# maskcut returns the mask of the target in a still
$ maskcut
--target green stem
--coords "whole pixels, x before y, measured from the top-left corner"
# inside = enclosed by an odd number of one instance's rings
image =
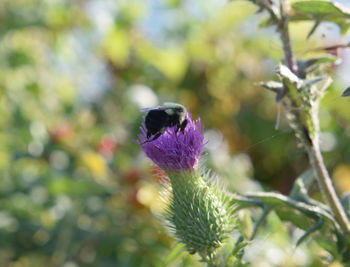
[[[333,213],[336,220],[339,224],[343,232],[348,235],[350,234],[350,224],[343,207],[341,204],[339,199],[336,193],[330,177],[324,163],[322,155],[319,147],[318,142],[312,142],[312,145],[307,148],[308,155],[311,162],[313,168],[316,174],[317,180],[323,196],[326,200],[329,206]]]
[[[323,196],[330,208],[341,228],[344,233],[350,234],[350,223],[336,193],[330,177],[324,163],[320,150],[317,133],[311,143],[307,143],[306,149],[309,159],[314,170],[315,171],[319,186]],[[289,24],[288,14],[289,4],[289,0],[280,0],[280,6],[281,18],[279,22],[279,32],[280,32],[283,45],[285,60],[288,67],[297,75],[297,67],[296,60],[293,54],[289,32],[288,24]],[[319,124],[317,115],[318,107],[315,109],[310,109],[311,114],[316,131],[319,131]]]
[[[290,38],[289,29],[289,18],[288,14],[289,8],[289,0],[281,0],[280,3],[280,9],[281,17],[279,23],[279,27],[278,27],[281,37],[284,53],[285,60],[286,64],[292,72],[296,74],[297,72],[297,66],[295,57],[294,57]]]

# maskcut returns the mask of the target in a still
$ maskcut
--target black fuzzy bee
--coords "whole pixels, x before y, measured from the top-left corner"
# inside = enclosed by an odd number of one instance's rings
[[[183,134],[188,122],[186,118],[187,112],[186,108],[180,104],[174,103],[166,103],[162,106],[158,106],[149,108],[142,109],[141,112],[148,112],[145,118],[145,124],[147,132],[147,140],[142,144],[146,143],[151,142],[155,140],[161,136],[165,131],[168,127],[177,126],[176,130],[176,134],[180,129]],[[152,135],[153,139],[149,139]]]

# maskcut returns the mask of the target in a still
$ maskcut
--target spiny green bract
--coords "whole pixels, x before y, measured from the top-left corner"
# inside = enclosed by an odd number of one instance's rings
[[[204,259],[211,259],[214,254],[216,249],[222,246],[222,243],[227,236],[228,232],[233,231],[234,223],[233,208],[228,206],[224,194],[214,185],[208,182],[207,178],[200,175],[196,172],[184,172],[170,175],[172,190],[171,200],[165,217],[176,238],[181,242],[186,244],[187,250],[191,253],[197,252]]]

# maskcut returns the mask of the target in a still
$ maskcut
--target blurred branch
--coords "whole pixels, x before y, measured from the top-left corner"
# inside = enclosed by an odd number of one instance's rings
[[[330,177],[328,172],[325,166],[318,142],[316,145],[313,141],[312,144],[307,149],[308,155],[313,168],[316,174],[317,179],[323,196],[326,200],[335,217],[341,228],[344,233],[348,235],[350,234],[350,224],[343,207],[341,204],[339,199],[336,193]]]
[[[285,60],[286,64],[292,72],[296,74],[297,72],[297,67],[296,60],[293,54],[292,48],[289,31],[289,16],[288,18],[289,4],[290,6],[289,0],[281,0],[280,3],[280,13],[281,17],[278,25],[278,29],[280,33],[283,47]]]
[[[250,0],[261,8],[259,10],[265,10],[269,13],[271,24],[275,24],[280,35],[283,47],[285,66],[281,63],[276,70],[281,80],[281,84],[273,81],[261,84],[265,87],[277,93],[276,101],[281,101],[286,108],[287,112],[287,118],[298,139],[303,145],[308,155],[311,164],[316,176],[321,192],[343,233],[350,235],[350,222],[341,204],[324,163],[318,140],[320,131],[318,113],[319,104],[324,92],[331,82],[331,78],[317,77],[310,80],[306,80],[307,76],[312,70],[299,66],[293,52],[289,30],[289,18],[290,0],[279,0],[279,10],[276,11],[276,5],[272,2],[265,0]],[[324,85],[319,86],[314,85],[325,79]]]
[[[350,234],[350,223],[341,204],[324,163],[320,149],[318,139],[319,124],[318,115],[318,106],[319,98],[314,104],[310,103],[311,108],[305,109],[306,116],[310,116],[312,121],[311,124],[314,129],[310,129],[310,124],[306,126],[306,134],[311,142],[304,142],[309,159],[314,170],[323,196],[327,202],[342,230],[345,234]],[[283,44],[284,53],[286,64],[293,73],[297,74],[297,67],[295,58],[293,54],[289,32],[288,24],[289,20],[288,18],[289,0],[280,0],[280,7],[281,17],[278,29],[281,35],[281,39]],[[310,132],[314,131],[314,134],[309,134]],[[301,122],[298,118],[299,124]]]

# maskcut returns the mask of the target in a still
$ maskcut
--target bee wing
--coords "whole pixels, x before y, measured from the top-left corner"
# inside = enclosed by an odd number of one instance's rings
[[[140,109],[140,112],[147,112],[153,110],[162,110],[166,109],[162,106],[154,106],[156,107],[152,107]]]

